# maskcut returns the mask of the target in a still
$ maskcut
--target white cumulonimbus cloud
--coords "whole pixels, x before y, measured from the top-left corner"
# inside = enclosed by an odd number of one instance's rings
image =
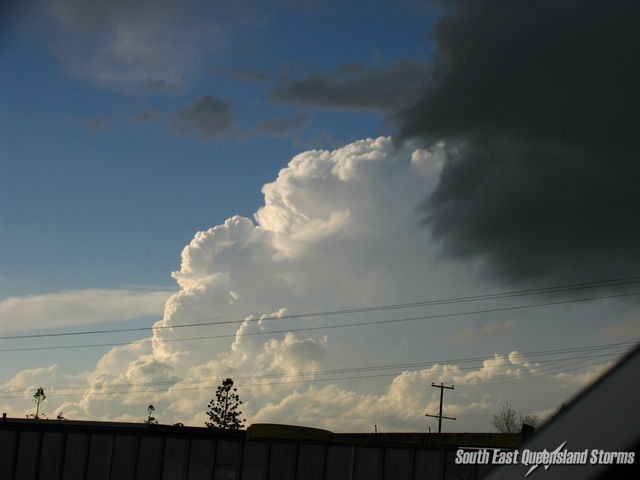
[[[507,318],[490,319],[486,326],[470,325],[459,319],[445,319],[426,325],[407,320],[402,323],[356,326],[349,323],[395,320],[416,315],[445,313],[450,310],[371,312],[354,314],[295,317],[297,313],[321,312],[365,306],[392,304],[473,292],[469,268],[440,260],[427,230],[416,221],[416,206],[435,185],[442,165],[451,153],[443,143],[426,150],[396,145],[387,137],[358,141],[332,151],[314,150],[296,155],[272,183],[263,186],[265,202],[252,219],[236,216],[206,231],[198,232],[182,252],[181,269],[173,274],[180,289],[167,300],[163,316],[152,337],[110,350],[91,372],[81,375],[88,386],[80,397],[64,398],[64,388],[52,389],[51,402],[69,418],[140,420],[151,402],[161,422],[204,425],[206,406],[221,378],[232,377],[237,383],[248,422],[283,422],[342,430],[370,430],[374,423],[384,429],[425,430],[424,412],[436,409],[438,392],[428,386],[433,380],[466,384],[447,407],[463,419],[454,429],[488,428],[487,412],[497,409],[502,400],[517,401],[506,393],[515,381],[528,380],[576,387],[594,376],[600,367],[594,366],[581,376],[546,369],[514,351],[459,367],[451,358],[468,356],[470,339],[494,337],[517,331],[524,322],[512,322]],[[43,371],[24,371],[2,387],[6,391],[29,393]],[[19,400],[5,400],[5,411],[21,415]],[[443,361],[404,367],[403,363],[425,358]],[[80,384],[77,375],[58,380],[58,385]],[[474,345],[486,353],[493,343]],[[525,388],[515,396],[526,403]],[[460,348],[460,337],[468,343]]]

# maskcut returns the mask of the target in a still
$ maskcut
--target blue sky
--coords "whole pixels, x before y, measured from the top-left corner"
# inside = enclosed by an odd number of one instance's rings
[[[83,42],[87,33],[63,30],[45,11],[16,13],[3,37],[2,114],[3,171],[2,248],[3,296],[46,292],[87,286],[110,287],[126,284],[172,285],[168,273],[177,268],[179,251],[196,231],[217,223],[234,214],[249,215],[261,204],[260,188],[301,149],[334,147],[351,140],[388,133],[391,129],[376,112],[335,113],[276,104],[267,95],[281,76],[300,76],[314,72],[331,76],[341,66],[359,61],[364,66],[388,66],[401,57],[424,61],[428,52],[427,27],[433,13],[411,5],[371,7],[351,3],[309,8],[307,12],[285,6],[273,10],[247,5],[247,25],[239,12],[237,30],[225,31],[221,48],[211,47],[215,53],[201,57],[197,70],[185,72],[185,84],[168,92],[158,93],[112,84],[99,88],[90,74],[76,75],[68,72],[76,66],[56,56],[56,34]],[[306,115],[310,120],[296,132],[276,138],[248,134],[248,138],[221,138],[211,141],[171,134],[165,117],[183,109],[202,95],[211,95],[231,104],[239,130],[247,131],[263,120]],[[203,35],[187,45],[192,48],[219,41],[215,35]],[[137,122],[132,116],[150,112],[163,118],[157,122]],[[261,79],[233,79],[242,71]]]
[[[0,39],[0,330],[3,336],[223,322],[219,325],[70,337],[0,339],[0,349],[85,345],[75,349],[1,351],[0,405],[20,417],[34,386],[47,386],[50,411],[63,409],[67,418],[137,420],[152,396],[160,422],[202,423],[202,408],[218,378],[244,377],[250,421],[279,421],[338,429],[425,429],[424,419],[407,412],[435,406],[439,398],[422,387],[435,380],[463,384],[451,414],[462,416],[456,430],[488,430],[488,418],[504,401],[544,416],[590,381],[640,336],[634,301],[616,297],[578,304],[570,293],[430,307],[318,319],[282,320],[277,328],[260,317],[404,303],[631,277],[640,271],[630,219],[637,213],[630,146],[619,141],[617,171],[601,160],[609,133],[597,122],[612,112],[581,111],[585,99],[568,96],[562,78],[590,93],[592,87],[582,74],[592,58],[565,38],[562,27],[538,38],[530,18],[554,16],[561,27],[568,12],[564,2],[553,12],[518,1],[501,13],[462,0],[447,11],[428,2],[278,2],[267,7],[256,2],[154,1],[99,3],[76,0],[32,0],[6,9]],[[341,381],[322,372],[386,365],[389,376]],[[585,345],[605,346],[607,358],[590,351],[563,360],[534,353]],[[580,292],[586,297],[633,293],[633,283]],[[315,378],[292,387],[260,384],[267,378],[294,378]],[[578,38],[590,38],[591,24],[571,24]],[[564,40],[573,59],[558,63],[548,51],[564,52]],[[336,323],[390,321],[390,325],[343,327]],[[546,84],[541,73],[555,69],[559,80]],[[601,128],[604,147],[592,139],[593,124]],[[435,317],[424,323],[400,320],[409,316]],[[73,385],[84,387],[81,397],[68,394]],[[184,387],[205,385],[187,398]],[[480,357],[469,371],[463,358]],[[205,341],[180,339],[230,334]],[[334,402],[335,418],[321,415]],[[466,308],[484,312],[459,315]],[[523,308],[526,303],[554,304]]]

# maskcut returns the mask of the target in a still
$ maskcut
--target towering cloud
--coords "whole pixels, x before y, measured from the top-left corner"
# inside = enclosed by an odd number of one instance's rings
[[[66,418],[116,419],[142,421],[146,405],[153,403],[160,422],[204,425],[205,407],[222,377],[235,379],[248,421],[303,424],[339,430],[369,430],[374,422],[383,430],[425,430],[423,412],[437,409],[438,396],[424,387],[432,381],[456,382],[458,395],[448,405],[449,413],[461,417],[459,429],[487,429],[486,415],[507,398],[520,408],[550,406],[567,398],[561,387],[574,389],[595,374],[605,359],[584,354],[578,366],[592,368],[578,372],[564,371],[564,362],[538,365],[505,347],[505,331],[512,337],[538,331],[540,322],[529,322],[523,310],[513,322],[513,312],[501,312],[494,316],[433,318],[379,325],[347,325],[467,310],[471,305],[445,305],[398,311],[369,311],[356,314],[295,317],[295,314],[468,295],[472,290],[467,268],[458,269],[455,262],[442,262],[433,252],[427,231],[417,224],[414,206],[436,183],[440,169],[455,151],[440,143],[427,150],[395,146],[390,138],[360,140],[332,151],[312,150],[295,156],[272,183],[263,186],[264,203],[253,219],[237,216],[196,235],[183,251],[180,269],[173,275],[180,289],[167,300],[163,317],[151,337],[114,348],[100,359],[93,371],[67,375],[54,365],[20,372],[0,389],[3,411],[22,416],[35,387],[47,386],[47,413],[63,411]],[[512,382],[538,378],[556,398],[532,406],[525,391],[511,391]],[[591,306],[577,307],[580,326],[602,319],[601,311]],[[494,347],[502,353],[482,362],[454,361],[456,357],[491,354]],[[562,323],[575,336],[571,316]],[[456,346],[464,348],[464,354],[454,354]],[[486,333],[480,345],[476,332]]]
[[[640,150],[638,146],[636,113],[640,107],[640,67],[635,60],[640,52],[637,24],[640,20],[640,4],[625,0],[611,4],[593,0],[582,2],[567,0],[551,2],[460,0],[450,3],[449,10],[432,31],[437,47],[434,56],[434,79],[424,97],[397,117],[402,138],[418,137],[430,142],[445,140],[458,151],[445,164],[438,186],[422,203],[421,217],[450,257],[483,261],[487,271],[503,280],[564,280],[616,277],[640,272],[640,191],[637,180],[640,175]]]

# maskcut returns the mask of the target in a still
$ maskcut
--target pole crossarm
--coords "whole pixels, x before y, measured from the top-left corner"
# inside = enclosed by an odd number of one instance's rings
[[[439,414],[435,415],[425,414],[425,416],[431,417],[438,418],[438,433],[442,433],[441,432],[442,419],[456,420],[456,417],[448,417],[442,415],[443,400],[443,395],[444,389],[449,389],[453,390],[455,385],[447,386],[442,383],[438,384],[432,382],[431,386],[440,389],[440,399]]]
[[[429,417],[438,418],[453,420],[457,420],[457,418],[456,417],[452,417],[436,415],[425,414],[425,416]]]
[[[440,388],[451,389],[453,390],[454,389],[454,385],[450,386],[447,386],[442,383],[438,384],[432,382],[432,387]]]

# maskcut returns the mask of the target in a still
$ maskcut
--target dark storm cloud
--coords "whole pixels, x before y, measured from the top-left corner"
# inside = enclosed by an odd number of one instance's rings
[[[409,60],[405,60],[388,67],[367,67],[357,63],[346,65],[331,75],[317,75],[301,79],[281,79],[279,83],[270,93],[270,97],[273,101],[291,103],[303,106],[324,109],[353,110],[376,110],[394,114],[417,100],[428,82],[430,72],[428,66]]]
[[[235,124],[235,117],[228,102],[220,100],[209,95],[204,95],[186,109],[174,114],[171,119],[171,128],[176,133],[185,135],[194,134],[205,140],[211,140],[219,138],[232,132]]]
[[[421,207],[422,217],[449,256],[482,261],[490,272],[505,280],[564,280],[611,277],[640,273],[640,155],[637,114],[640,109],[640,38],[637,33],[640,20],[640,3],[631,0],[614,2],[557,0],[553,2],[468,0],[449,3],[452,9],[431,31],[437,47],[434,57],[434,83],[418,102],[398,116],[400,138],[418,137],[430,142],[444,140],[452,147],[452,158],[446,163],[437,188]]]

